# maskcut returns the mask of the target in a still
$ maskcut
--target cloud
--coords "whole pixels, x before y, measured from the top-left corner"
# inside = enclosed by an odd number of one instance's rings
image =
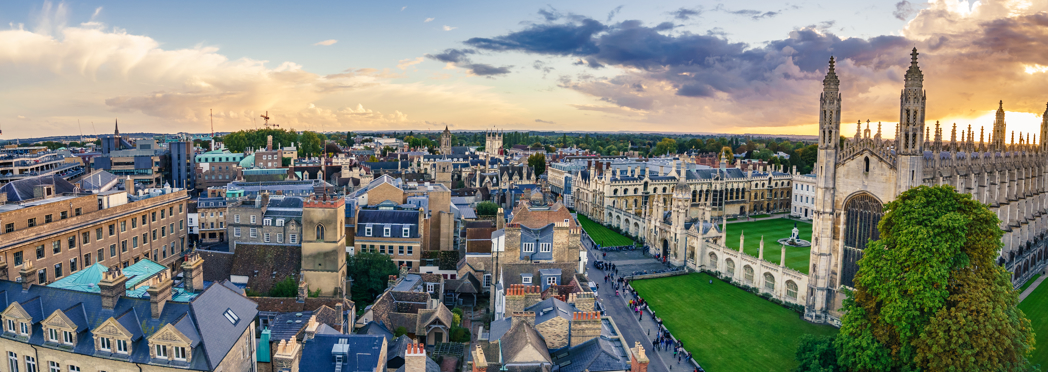
[[[511,66],[496,67],[488,64],[473,63],[469,56],[478,53],[473,49],[447,49],[443,52],[434,55],[428,54],[424,57],[438,61],[447,63],[451,66],[467,69],[468,74],[473,75],[490,77],[495,76],[509,74]]]
[[[551,5],[549,10],[543,9],[538,9],[538,14],[543,17],[545,21],[550,22],[558,20],[562,15],[558,12]]]
[[[534,69],[539,70],[543,72],[543,77],[545,78],[548,74],[554,70],[554,68],[550,66],[549,66],[544,62],[540,60],[535,60],[532,65]]]
[[[507,53],[512,52],[564,58],[592,68],[614,68],[612,77],[561,77],[557,86],[588,95],[601,104],[594,105],[574,104],[575,109],[640,118],[662,126],[692,123],[699,119],[738,128],[773,128],[811,124],[829,57],[836,56],[848,118],[892,122],[898,121],[898,93],[910,61],[909,51],[915,44],[921,53],[920,65],[925,75],[924,85],[929,94],[928,118],[981,116],[984,110],[996,109],[997,100],[1004,99],[1008,110],[1044,111],[1043,85],[1048,76],[1035,66],[1048,66],[1048,56],[1039,45],[1048,44],[1048,2],[1018,4],[1002,0],[987,0],[969,8],[946,2],[931,3],[910,21],[900,35],[843,38],[828,31],[833,22],[793,29],[785,37],[757,45],[734,42],[719,33],[698,34],[685,31],[665,33],[673,24],[647,24],[634,20],[607,23],[581,16],[544,23],[525,23],[518,29],[497,36],[468,38],[464,43],[477,52]],[[721,9],[717,10],[757,18],[774,16],[766,12]]]
[[[605,21],[609,22],[611,21],[613,17],[619,13],[623,7],[623,5],[619,5],[619,6],[615,8],[608,13],[607,20]]]
[[[322,41],[312,44],[315,46],[329,46],[334,44],[338,42],[338,40],[334,39],[329,39],[327,40]]]
[[[540,119],[535,119],[536,124],[537,123],[552,124],[556,124],[555,122],[551,121],[544,120]]]
[[[103,8],[104,7],[100,6],[96,8],[91,17],[92,21],[93,20],[99,15]]]
[[[904,21],[911,16],[917,12],[913,5],[907,0],[902,0],[895,4],[896,10],[892,13],[894,17],[900,20]]]
[[[723,4],[719,4],[711,11],[718,11],[735,15],[747,16],[754,20],[757,20],[774,17],[785,11],[787,9],[783,9],[775,11],[763,11],[750,9],[734,10],[726,9]],[[799,9],[799,6],[793,5],[795,6],[788,7],[791,9]]]
[[[445,31],[449,31],[459,28],[457,27],[453,27],[445,25],[443,27],[444,32]]]
[[[402,11],[406,10],[407,6],[403,6],[401,9],[401,11]]]
[[[674,11],[668,12],[674,18],[682,21],[691,19],[691,18],[700,16],[702,12],[700,8],[691,9],[682,7]]]
[[[421,63],[424,59],[424,57],[418,57],[414,58],[404,59],[398,61],[397,67],[402,70],[406,70],[409,67]]]
[[[436,19],[434,18],[430,17],[432,18],[426,18],[423,23],[427,23],[432,21]]]

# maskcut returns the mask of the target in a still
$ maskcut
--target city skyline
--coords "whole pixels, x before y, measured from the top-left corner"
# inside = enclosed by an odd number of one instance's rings
[[[141,4],[105,1],[50,2],[0,5],[0,16],[10,27],[0,33],[0,72],[7,83],[0,93],[8,104],[0,112],[1,140],[61,134],[110,134],[114,118],[120,118],[123,132],[210,132],[209,110],[214,110],[216,132],[260,128],[264,111],[285,129],[326,131],[455,130],[631,131],[689,133],[816,134],[818,95],[829,56],[836,56],[843,98],[842,135],[852,135],[855,121],[882,122],[886,136],[892,138],[897,117],[897,99],[911,48],[917,47],[928,93],[928,125],[990,127],[999,102],[1003,99],[1010,131],[1036,134],[1048,96],[1039,86],[1048,79],[1048,56],[1037,51],[1048,39],[1043,27],[1047,3],[996,0],[972,3],[946,0],[929,2],[883,1],[858,10],[827,1],[788,4],[763,1],[719,2],[657,2],[644,6],[581,2],[557,6],[488,4],[332,4]]]

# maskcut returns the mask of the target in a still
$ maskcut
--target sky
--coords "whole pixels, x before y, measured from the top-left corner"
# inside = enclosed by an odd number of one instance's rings
[[[0,3],[0,74],[0,140],[41,136],[111,133],[118,118],[122,132],[210,132],[232,131],[262,127],[264,113],[284,129],[329,131],[426,130],[481,130],[632,131],[694,133],[816,134],[818,102],[829,57],[834,55],[843,98],[842,135],[853,135],[856,121],[881,123],[885,137],[892,137],[899,117],[899,96],[912,48],[917,47],[927,95],[927,125],[977,129],[992,126],[993,114],[1002,100],[1010,130],[1037,135],[1048,100],[1048,0],[927,1],[899,0],[857,2],[833,0],[783,1],[648,1],[620,2],[578,0],[555,3],[454,1],[207,2],[77,1]]]

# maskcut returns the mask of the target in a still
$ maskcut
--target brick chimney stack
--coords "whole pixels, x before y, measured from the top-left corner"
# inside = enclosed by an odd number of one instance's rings
[[[127,278],[120,269],[113,267],[103,274],[103,278],[98,284],[100,291],[103,308],[110,310],[114,309],[119,299],[126,294],[126,284]]]
[[[184,278],[184,289],[188,292],[193,293],[203,291],[203,260],[196,252],[188,256],[181,266]]]
[[[529,311],[519,311],[511,313],[512,323],[521,322],[521,321],[527,323],[532,326],[534,326],[535,319],[536,315],[535,312]]]
[[[473,359],[473,365],[472,372],[487,372],[488,364],[482,348],[478,344],[472,353]]]
[[[649,360],[646,356],[643,346],[641,346],[640,342],[636,342],[635,347],[630,349],[631,353],[631,367],[630,372],[647,372]]]
[[[19,277],[21,282],[22,290],[27,291],[32,284],[36,284],[37,277],[35,268],[33,266],[32,261],[25,261],[19,271]]]
[[[299,362],[301,358],[301,344],[297,342],[295,338],[291,338],[290,340],[281,340],[277,345],[276,351],[273,357],[273,369],[277,371],[299,372]]]
[[[574,312],[572,320],[570,324],[570,332],[571,336],[570,341],[571,346],[579,345],[589,340],[600,336],[602,322],[600,313],[596,311],[589,311],[585,312]]]
[[[425,345],[418,343],[408,343],[404,359],[404,372],[426,372],[426,358],[427,360]]]
[[[171,299],[172,295],[171,289],[173,284],[169,272],[165,270],[152,279],[151,283],[147,290],[150,297],[151,313],[153,319],[159,319],[162,312],[163,308],[167,301]]]

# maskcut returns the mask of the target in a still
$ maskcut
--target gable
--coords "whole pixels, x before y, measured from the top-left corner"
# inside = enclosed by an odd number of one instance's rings
[[[70,319],[60,310],[55,310],[49,317],[42,322],[44,326],[66,330],[75,332],[77,327],[75,323]]]
[[[114,318],[111,317],[91,331],[96,336],[106,336],[129,339],[130,339],[133,335]]]
[[[12,302],[2,314],[4,317],[8,318],[26,320],[32,323],[32,318],[21,305],[17,302]]]
[[[169,323],[162,328],[156,333],[149,337],[149,341],[154,343],[171,344],[182,344],[187,345],[191,344],[191,340],[181,332],[172,324]]]

